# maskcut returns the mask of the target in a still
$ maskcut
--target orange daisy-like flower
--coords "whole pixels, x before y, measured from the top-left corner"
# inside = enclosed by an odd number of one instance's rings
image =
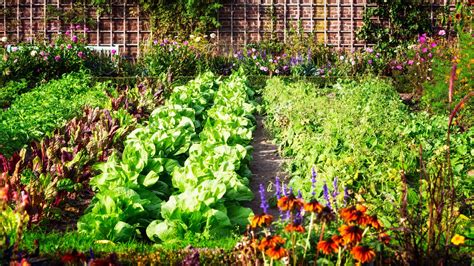
[[[335,243],[341,246],[344,245],[344,240],[342,236],[337,235],[333,235],[331,238]]]
[[[337,252],[339,247],[337,243],[331,238],[318,242],[317,247],[320,250],[325,254],[327,255],[332,253],[333,252]]]
[[[285,230],[288,232],[294,232],[292,231],[296,232],[303,233],[305,232],[305,228],[300,224],[296,223],[289,223],[289,224],[285,226]]]
[[[379,241],[380,241],[385,244],[388,245],[391,239],[389,235],[385,233],[380,233],[378,236]]]
[[[361,241],[363,232],[361,228],[355,225],[350,226],[346,225],[343,225],[338,229],[346,244],[353,243],[357,243]]]
[[[275,246],[268,249],[265,253],[270,257],[275,260],[278,260],[286,256],[287,252],[285,248],[281,245],[279,244]]]
[[[326,222],[329,222],[335,219],[335,216],[332,210],[327,206],[325,206],[319,214],[318,212],[318,218]]]
[[[273,235],[275,236],[267,236],[261,240],[260,244],[259,244],[258,248],[263,251],[276,246],[279,245],[283,245],[285,242],[285,240],[279,236],[277,235]]]
[[[252,228],[261,227],[264,225],[269,226],[271,223],[273,219],[273,216],[268,214],[259,214],[261,215],[256,215],[252,218],[251,225]]]
[[[367,219],[367,225],[369,225],[373,227],[374,229],[378,230],[382,229],[383,226],[382,225],[379,220],[378,220],[376,216],[368,216]]]
[[[321,204],[316,200],[314,199],[309,202],[304,204],[304,210],[307,212],[312,212],[321,213],[323,209],[324,208],[322,204]]]
[[[372,261],[375,257],[375,251],[368,247],[364,246],[354,246],[356,247],[352,248],[351,253],[354,257],[357,260],[362,263],[368,262]]]
[[[297,209],[301,209],[303,207],[304,203],[301,199],[296,198],[295,196],[291,194],[291,195],[282,197],[278,200],[277,204],[281,211],[285,211]]]
[[[362,225],[366,223],[367,222],[366,211],[366,207],[362,205],[356,205],[358,206],[353,206],[346,208],[341,209],[340,213],[341,217],[346,223],[355,222]]]

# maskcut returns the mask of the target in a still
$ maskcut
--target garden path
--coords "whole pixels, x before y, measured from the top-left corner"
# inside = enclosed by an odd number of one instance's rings
[[[274,144],[272,142],[264,128],[263,123],[263,117],[259,115],[256,116],[257,126],[253,137],[252,145],[254,148],[253,155],[252,153],[253,159],[250,164],[250,169],[252,172],[252,177],[250,181],[250,187],[255,196],[254,200],[247,204],[246,207],[250,207],[256,214],[261,213],[259,188],[260,184],[263,184],[266,192],[267,201],[273,198],[275,177],[278,176],[283,180],[286,175],[281,169],[281,165],[284,160],[280,156],[278,152],[278,147]],[[278,210],[275,205],[274,198],[273,200],[273,204],[269,204],[272,206],[269,211],[274,217],[278,217]]]

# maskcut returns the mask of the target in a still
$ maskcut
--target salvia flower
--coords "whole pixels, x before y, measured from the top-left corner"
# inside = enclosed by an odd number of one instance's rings
[[[316,181],[317,173],[314,167],[312,167],[312,175],[311,180],[312,186],[311,184],[312,190],[312,194],[314,198],[315,195],[315,189]]]
[[[281,193],[281,185],[280,178],[277,176],[275,179],[275,197],[276,195],[277,199],[280,199],[282,191]]]
[[[268,210],[269,206],[265,196],[265,190],[263,184],[260,184],[259,189],[260,196],[261,198],[261,202],[260,207],[262,208],[263,212],[264,213],[268,213]]]
[[[334,199],[335,198],[339,195],[338,186],[338,179],[336,176],[333,181],[333,191],[332,195]]]
[[[327,208],[328,206],[331,210],[332,209],[330,197],[328,187],[326,183],[326,181],[323,186],[323,196],[326,201],[327,201]]]

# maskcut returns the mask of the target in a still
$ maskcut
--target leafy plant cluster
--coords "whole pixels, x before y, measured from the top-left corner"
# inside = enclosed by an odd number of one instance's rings
[[[40,224],[44,225],[54,220],[54,224],[71,223],[67,218],[68,211],[74,213],[81,210],[81,202],[87,195],[88,183],[91,176],[95,174],[94,164],[105,161],[113,151],[122,151],[124,138],[161,103],[162,87],[148,87],[146,82],[137,87],[129,88],[119,87],[111,96],[110,100],[111,110],[86,107],[82,116],[73,118],[67,125],[59,129],[55,130],[53,134],[39,141],[34,141],[27,147],[9,157],[0,155],[0,203],[5,212],[3,217],[0,234],[6,246],[1,246],[2,254],[11,256],[12,249],[18,247],[22,237],[22,227],[29,228],[33,224]]]
[[[64,125],[67,120],[79,114],[84,106],[87,105],[94,107],[99,106],[103,106],[107,98],[105,92],[107,88],[107,84],[97,83],[93,82],[92,77],[84,72],[66,74],[60,79],[51,81],[37,87],[29,92],[25,93],[18,97],[12,102],[10,108],[0,111],[0,152],[4,154],[10,155],[32,140],[40,139],[58,127]]]
[[[97,237],[120,241],[147,236],[155,241],[183,238],[185,232],[208,235],[231,229],[231,220],[239,224],[246,219],[250,211],[239,207],[236,201],[251,199],[251,193],[246,186],[247,179],[238,175],[236,171],[247,169],[239,166],[242,160],[248,157],[246,144],[250,143],[252,123],[245,116],[249,116],[253,110],[253,106],[245,103],[248,99],[246,86],[238,75],[234,75],[220,85],[213,74],[205,73],[186,85],[176,88],[165,105],[156,109],[150,117],[148,125],[137,129],[128,136],[121,157],[113,156],[104,164],[100,166],[101,174],[92,178],[91,183],[98,190],[88,211],[78,222],[78,232],[89,232]],[[229,204],[229,211],[223,206],[224,198]],[[239,192],[246,193],[239,197]]]
[[[86,231],[102,239],[125,240],[132,238],[137,235],[136,229],[140,228],[144,229],[152,220],[159,215],[162,198],[170,197],[172,186],[169,173],[183,160],[196,133],[202,126],[197,117],[204,118],[207,109],[212,105],[213,97],[218,86],[215,76],[209,73],[197,78],[184,86],[176,88],[167,104],[156,109],[150,117],[148,125],[137,129],[128,136],[121,158],[117,155],[110,157],[108,161],[100,166],[101,173],[91,179],[91,185],[98,190],[87,213],[80,220],[78,224],[79,231]]]
[[[304,82],[287,84],[278,79],[269,80],[263,94],[267,115],[266,126],[275,136],[282,150],[283,155],[292,158],[286,167],[292,178],[292,187],[303,190],[303,195],[309,193],[311,185],[307,174],[314,165],[323,178],[329,181],[337,176],[345,185],[353,188],[353,193],[361,200],[368,200],[378,207],[383,223],[391,227],[398,222],[390,213],[394,211],[392,204],[399,198],[401,183],[398,171],[405,170],[408,180],[413,181],[418,177],[419,155],[419,144],[423,147],[425,160],[433,162],[443,156],[445,147],[445,140],[447,128],[446,117],[440,116],[429,116],[425,113],[410,113],[400,100],[398,95],[390,84],[380,79],[367,78],[359,82],[339,82],[329,89],[321,89]],[[468,172],[472,166],[473,128],[463,132],[456,132],[452,137],[451,159],[455,186],[461,196],[460,201],[464,201],[472,191]],[[317,188],[317,194],[322,190],[321,183]]]
[[[250,101],[253,92],[246,84],[246,79],[238,72],[230,77],[221,84],[214,98],[214,104],[207,112],[207,119],[202,130],[199,134],[199,138],[189,149],[189,156],[184,163],[183,167],[175,168],[172,177],[172,185],[178,190],[161,207],[161,219],[152,222],[147,229],[148,236],[154,241],[168,241],[178,238],[182,238],[187,234],[194,233],[205,238],[214,238],[227,234],[237,226],[244,228],[251,210],[240,206],[240,202],[252,200],[253,194],[248,186],[251,173],[248,167],[252,148],[250,144],[255,122],[253,114],[255,107]]]

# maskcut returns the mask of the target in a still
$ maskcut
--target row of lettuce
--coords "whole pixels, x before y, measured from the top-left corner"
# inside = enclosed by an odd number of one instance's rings
[[[148,238],[154,241],[164,241],[183,238],[187,234],[195,234],[205,236],[220,236],[238,226],[244,227],[251,211],[240,206],[240,202],[250,200],[254,197],[248,187],[250,172],[248,168],[251,147],[250,143],[255,122],[252,114],[255,108],[250,99],[253,92],[246,84],[246,80],[241,73],[236,73],[222,81],[211,73],[205,73],[186,85],[175,88],[166,104],[153,111],[147,124],[129,134],[122,154],[109,157],[109,161],[99,166],[101,173],[91,179],[91,185],[97,190],[91,205],[85,215],[81,217],[78,223],[78,231],[94,235],[99,239],[110,239],[116,241],[125,241],[138,238]]]

